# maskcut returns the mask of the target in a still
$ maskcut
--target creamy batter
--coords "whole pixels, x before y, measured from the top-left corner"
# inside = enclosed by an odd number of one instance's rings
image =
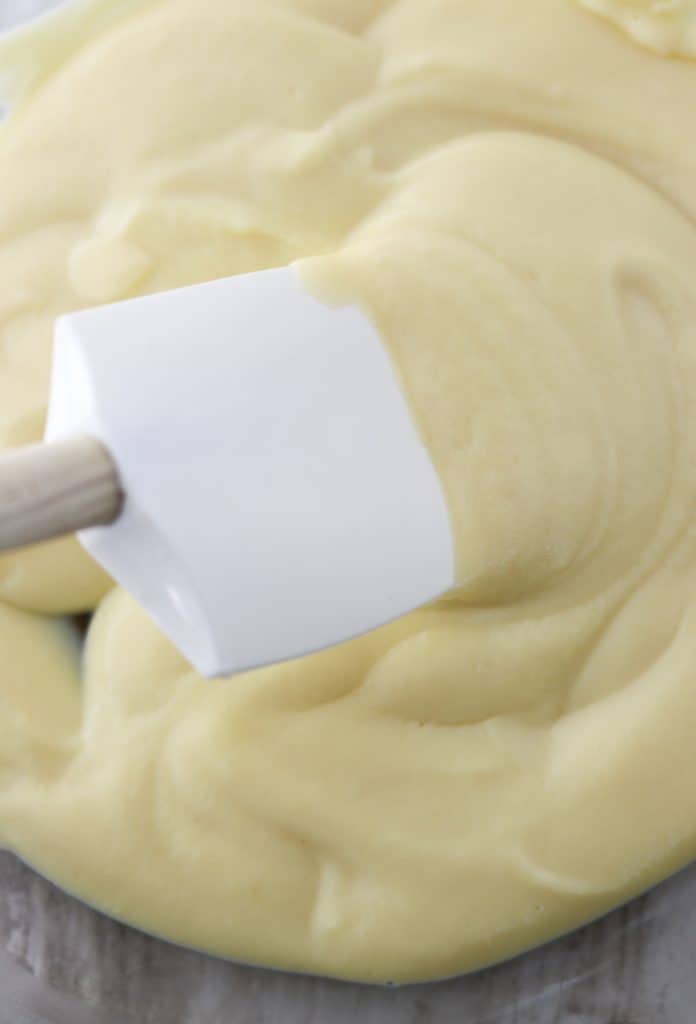
[[[696,57],[696,0],[579,0],[589,9],[604,15],[626,31],[638,42],[659,53]]]
[[[298,260],[307,286],[321,296],[358,301],[379,327],[446,488],[457,541],[459,589],[449,599],[338,649],[221,682],[199,680],[128,596],[111,585],[72,541],[49,545],[0,561],[0,840],[63,886],[111,914],[166,937],[240,960],[380,982],[442,977],[497,961],[578,925],[661,879],[696,856],[696,145],[696,63],[658,56],[572,0],[109,0],[82,4],[2,44],[0,63],[15,106],[0,136],[0,441],[6,447],[39,438],[45,406],[52,321],[64,310]],[[688,4],[603,4],[607,13],[638,7],[659,31],[671,7],[675,33]],[[83,654],[64,614],[95,609]]]

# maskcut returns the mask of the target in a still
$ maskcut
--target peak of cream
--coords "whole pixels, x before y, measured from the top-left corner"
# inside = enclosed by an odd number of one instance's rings
[[[696,0],[578,0],[586,8],[603,16],[616,24],[638,43],[660,54],[696,58]]]
[[[52,323],[65,310],[295,261],[316,295],[359,302],[381,331],[447,492],[457,543],[459,589],[446,600],[342,647],[214,684],[197,678],[129,597],[110,583],[71,541],[0,559],[0,840],[59,883],[109,913],[171,939],[240,960],[369,981],[433,979],[500,960],[596,917],[696,856],[696,474],[696,63],[657,58],[569,0],[85,0],[0,45],[0,61],[20,97],[0,136],[0,445],[38,439],[46,401]],[[58,616],[94,609],[82,659]]]

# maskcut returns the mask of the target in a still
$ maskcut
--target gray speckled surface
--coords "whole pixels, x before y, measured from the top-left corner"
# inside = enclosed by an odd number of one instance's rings
[[[8,854],[0,854],[0,1024],[354,1024],[568,1024],[694,1024],[696,1008],[696,867],[588,928],[510,963],[470,977],[436,985],[394,990],[368,988],[231,965],[171,946],[106,919],[56,889]],[[59,0],[0,0],[0,29],[58,4]]]
[[[52,7],[58,6],[61,0],[0,0],[0,30],[5,29],[48,10]]]

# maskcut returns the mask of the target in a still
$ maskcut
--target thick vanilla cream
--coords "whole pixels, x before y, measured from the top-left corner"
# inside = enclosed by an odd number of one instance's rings
[[[627,32],[635,41],[660,54],[672,54],[696,58],[696,0],[579,0],[589,9],[605,16]]]
[[[82,4],[2,44],[0,62],[16,104],[0,135],[0,439],[8,447],[41,436],[53,320],[61,311],[298,260],[306,286],[322,297],[357,301],[379,327],[446,488],[457,541],[459,589],[449,599],[338,649],[219,683],[198,679],[126,594],[114,589],[72,541],[51,545],[0,561],[0,839],[57,882],[115,916],[177,941],[241,960],[373,981],[431,979],[480,967],[581,924],[682,866],[696,855],[696,284],[696,65],[651,54],[570,0],[110,0]],[[96,607],[82,660],[76,637],[57,615]]]

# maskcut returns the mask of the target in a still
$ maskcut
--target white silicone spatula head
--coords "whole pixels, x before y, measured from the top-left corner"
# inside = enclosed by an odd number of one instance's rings
[[[302,655],[370,630],[442,594],[453,585],[454,562],[449,519],[441,485],[402,395],[390,360],[371,322],[355,308],[330,309],[303,290],[290,268],[222,280],[64,317],[57,326],[47,441],[86,435],[103,443],[115,462],[126,499],[114,523],[80,533],[81,543],[146,609],[198,670],[207,675],[223,674]]]

